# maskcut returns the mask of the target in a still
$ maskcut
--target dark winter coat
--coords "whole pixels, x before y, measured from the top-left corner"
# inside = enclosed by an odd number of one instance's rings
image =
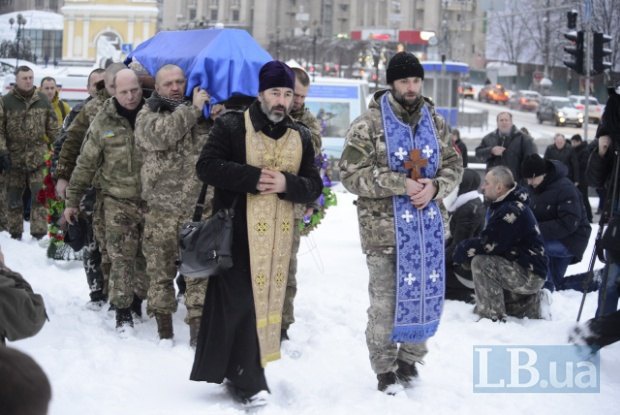
[[[579,163],[575,152],[571,146],[567,143],[562,149],[558,149],[554,144],[549,145],[545,151],[544,158],[548,160],[556,160],[562,162],[567,167],[568,171],[567,176],[572,182],[577,183],[581,182],[581,177],[579,173]]]
[[[466,144],[459,138],[458,140],[454,142],[454,144],[458,149],[463,161],[463,166],[465,169],[468,165],[468,156],[467,152],[468,150]]]
[[[586,177],[589,185],[596,188],[602,188],[607,189],[607,187],[613,184],[612,176],[614,161],[613,148],[608,149],[604,157],[599,156],[598,147],[597,145],[590,155],[586,172]],[[620,194],[619,197],[615,204],[614,216],[620,216]],[[616,177],[616,180],[620,180],[620,177]],[[612,141],[612,147],[614,144]]]
[[[541,184],[535,188],[530,188],[530,195],[531,199],[530,206],[538,222],[544,241],[558,240],[566,247],[573,256],[572,264],[580,261],[587,246],[591,231],[591,227],[587,219],[586,213],[581,194],[567,176],[567,167],[562,163],[556,160],[547,160],[547,172]]]
[[[0,346],[4,343],[5,338],[11,341],[18,340],[33,336],[40,331],[46,319],[46,313],[43,298],[39,295],[34,293],[29,283],[18,273],[12,271],[2,263],[0,263]]]
[[[586,172],[587,168],[588,161],[590,154],[588,143],[583,142],[573,149],[577,158],[579,169],[579,175],[580,181],[579,179],[580,186],[587,186]]]
[[[451,213],[449,221],[450,237],[447,241],[445,250],[446,266],[446,298],[455,300],[472,301],[473,289],[467,287],[455,276],[456,272],[462,278],[471,280],[471,273],[459,267],[453,267],[452,258],[455,248],[461,241],[478,236],[483,229],[486,209],[482,201],[478,190],[481,180],[479,175],[476,171],[465,168],[462,181],[459,187],[457,199],[447,208]]]
[[[233,268],[220,275],[211,278],[205,299],[195,359],[190,379],[218,383],[227,378],[240,388],[267,389],[259,357],[251,277],[246,212],[246,195],[259,193],[256,188],[261,172],[260,168],[246,164],[245,125],[243,112],[229,111],[218,117],[201,152],[196,168],[199,179],[215,188],[213,210],[230,207],[237,196],[233,232]],[[277,139],[283,136],[288,128],[299,130],[302,139],[303,153],[298,175],[284,173],[288,191],[278,197],[296,203],[310,203],[318,198],[322,190],[322,180],[314,164],[314,154],[310,131],[287,117],[283,122],[272,124],[261,110],[259,102],[255,102],[249,109],[254,130],[263,132],[271,138]],[[243,368],[244,375],[239,374],[239,367]]]
[[[487,222],[479,237],[464,240],[456,247],[453,257],[454,262],[460,264],[469,264],[475,255],[496,255],[517,263],[527,270],[533,272],[544,279],[547,273],[548,259],[544,251],[544,243],[535,217],[529,206],[529,196],[526,190],[517,185],[500,199],[490,204],[487,214]]]
[[[510,169],[516,181],[519,182],[521,178],[520,166],[526,156],[536,153],[536,147],[532,138],[524,134],[513,125],[510,134],[507,136],[500,135],[499,130],[495,130],[483,138],[480,144],[475,150],[477,158],[486,161],[487,169],[500,165],[504,165]],[[507,148],[501,156],[492,156],[491,149],[496,146],[502,146]]]

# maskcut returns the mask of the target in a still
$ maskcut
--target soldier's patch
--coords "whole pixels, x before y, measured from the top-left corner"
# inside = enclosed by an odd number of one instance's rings
[[[110,130],[106,131],[104,131],[103,136],[103,138],[111,138],[115,136],[114,132]]]

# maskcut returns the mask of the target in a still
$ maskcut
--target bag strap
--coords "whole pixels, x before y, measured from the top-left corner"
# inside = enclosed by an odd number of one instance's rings
[[[193,222],[198,222],[201,220],[204,210],[207,191],[208,185],[204,182],[197,201],[192,219]],[[239,194],[237,194],[234,199],[232,204],[229,210],[234,210],[239,196]]]

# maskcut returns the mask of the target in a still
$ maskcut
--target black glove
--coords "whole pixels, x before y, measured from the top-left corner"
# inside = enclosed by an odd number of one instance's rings
[[[7,152],[0,154],[0,174],[6,172],[8,172],[11,168],[11,161],[10,154]]]

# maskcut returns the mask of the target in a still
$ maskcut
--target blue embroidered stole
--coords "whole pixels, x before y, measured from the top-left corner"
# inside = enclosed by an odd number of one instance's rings
[[[434,334],[438,327],[443,305],[445,286],[444,245],[444,228],[441,213],[437,203],[433,200],[422,210],[414,208],[408,195],[393,196],[393,206],[397,253],[396,258],[396,302],[394,326],[391,338],[395,342],[416,343],[423,342]],[[387,148],[389,168],[393,171],[405,173],[409,177],[410,173],[405,167],[411,150],[418,149],[427,160],[427,166],[421,168],[421,177],[434,178],[441,161],[440,144],[429,109],[423,104],[422,115],[414,136],[411,127],[398,119],[390,105],[387,92],[381,99],[382,118]]]

